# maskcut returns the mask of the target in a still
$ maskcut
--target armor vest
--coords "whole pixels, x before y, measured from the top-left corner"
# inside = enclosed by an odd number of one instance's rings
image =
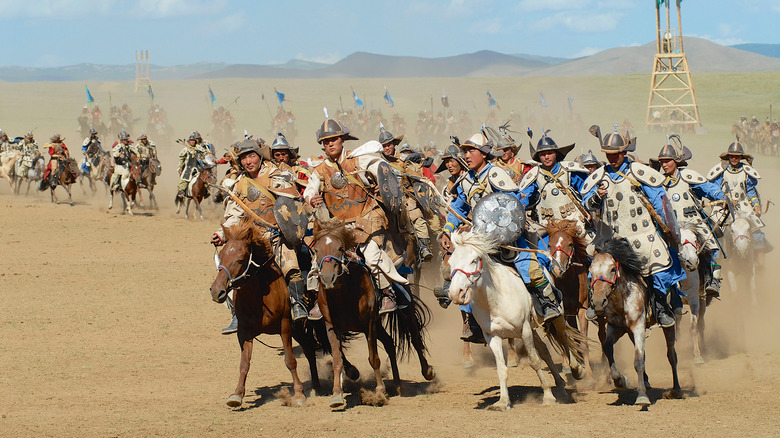
[[[689,183],[683,180],[682,176],[678,173],[678,178],[673,182],[668,178],[664,185],[675,214],[677,221],[687,221],[697,223],[702,223],[702,218],[698,211],[698,206],[695,197],[691,191]]]
[[[360,181],[356,175],[357,165],[357,158],[349,158],[340,163],[341,170],[337,167],[336,163],[329,160],[324,161],[315,168],[321,177],[322,189],[322,195],[326,205],[333,216],[347,223],[353,222],[371,210],[375,204],[374,200],[369,198],[367,190],[354,181]]]
[[[525,172],[525,165],[522,161],[517,159],[514,156],[510,162],[505,162],[500,158],[496,159],[495,164],[500,167],[504,169],[511,178],[518,184],[522,178]]]
[[[747,179],[747,175],[742,167],[736,170],[735,170],[730,167],[723,171],[723,184],[729,187],[729,195],[735,202],[747,200],[746,185]]]
[[[535,179],[540,195],[540,199],[536,207],[537,216],[541,225],[546,227],[551,219],[564,220],[573,220],[577,222],[577,230],[579,235],[585,234],[585,218],[571,199],[555,182],[540,169]],[[567,187],[573,192],[576,190],[570,188],[570,174],[561,168],[554,176],[561,184]]]
[[[467,171],[460,179],[458,183],[466,196],[467,203],[473,208],[481,198],[493,192],[493,188],[488,179],[488,172],[484,172],[481,178],[477,175],[477,180],[472,179],[471,175]]]
[[[603,182],[607,182],[607,193],[603,201],[602,218],[613,230],[619,236],[627,239],[636,253],[645,260],[642,275],[647,276],[664,270],[671,262],[670,254],[667,246],[656,229],[651,216],[637,196],[645,196],[635,193],[631,183],[625,177],[615,182],[607,172],[604,176]]]
[[[235,190],[238,195],[247,206],[260,217],[268,223],[276,225],[277,223],[274,213],[274,207],[275,197],[267,190],[271,185],[271,169],[265,166],[259,173],[257,178],[253,179],[246,174],[237,181],[235,185]]]

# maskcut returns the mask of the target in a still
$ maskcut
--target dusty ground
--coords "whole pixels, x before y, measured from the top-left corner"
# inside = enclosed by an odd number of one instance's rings
[[[441,310],[424,290],[424,296],[434,314],[429,343],[438,381],[424,382],[414,359],[402,366],[401,396],[393,396],[383,408],[361,405],[357,385],[349,384],[348,409],[334,414],[327,408],[328,395],[312,396],[302,409],[283,406],[291,380],[277,351],[257,345],[243,409],[233,410],[224,405],[237,380],[239,353],[235,338],[218,332],[230,319],[226,307],[212,303],[207,290],[214,276],[213,249],[206,241],[218,222],[214,211],[205,222],[187,221],[172,214],[170,192],[159,195],[163,210],[133,217],[106,212],[104,196],[88,198],[75,188],[76,206],[54,205],[42,193],[14,197],[5,183],[0,181],[0,370],[0,436],[284,436],[296,434],[354,436],[426,435],[431,436],[587,436],[591,435],[708,436],[778,436],[780,403],[780,344],[776,338],[780,324],[775,310],[780,302],[772,278],[780,253],[772,253],[759,284],[759,308],[744,306],[744,291],[723,290],[724,301],[714,303],[708,314],[706,365],[693,366],[688,330],[683,329],[679,346],[681,380],[687,398],[667,401],[660,395],[672,384],[659,330],[650,332],[647,369],[655,389],[649,392],[653,403],[646,412],[632,405],[635,391],[618,392],[603,384],[575,392],[576,403],[541,407],[538,381],[528,366],[510,369],[510,394],[515,407],[502,414],[483,409],[499,397],[492,356],[484,347],[475,347],[476,366],[468,371],[460,367],[459,316],[455,309]],[[364,377],[371,375],[362,338],[347,352]],[[780,174],[773,163],[761,183],[765,199],[776,196]],[[622,341],[618,353],[622,369],[636,383],[626,339]],[[769,210],[767,234],[779,246],[777,211]],[[320,374],[327,389],[331,381],[327,358],[321,358]],[[271,346],[280,346],[279,338],[266,336],[261,339]],[[307,368],[300,367],[309,392]]]

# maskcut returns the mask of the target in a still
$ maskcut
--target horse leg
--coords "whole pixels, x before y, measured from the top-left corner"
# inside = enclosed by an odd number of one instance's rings
[[[472,355],[470,342],[464,341],[463,351],[462,366],[464,368],[471,368],[474,364]]]
[[[114,193],[114,190],[111,190],[110,193],[110,200],[108,208],[110,211],[113,207]]]
[[[246,378],[249,370],[252,355],[253,343],[252,339],[250,339],[241,343],[241,355],[238,384],[233,394],[227,399],[227,405],[231,407],[237,407],[241,406],[243,397],[245,394],[245,388]]]
[[[650,401],[647,396],[646,389],[649,385],[645,369],[645,342],[646,338],[645,327],[643,323],[639,321],[629,334],[635,348],[635,353],[634,366],[638,376],[637,397],[634,404],[643,406],[650,405]],[[664,328],[664,332],[670,331],[674,337],[675,330],[672,326],[668,330]]]
[[[130,198],[124,190],[120,193],[122,194],[123,206],[123,214],[126,210],[126,212],[132,216],[132,214],[133,216],[131,199]]]
[[[589,326],[586,314],[586,309],[581,307],[578,311],[577,317],[577,325],[584,338],[581,342],[581,348],[583,356],[583,362],[585,370],[585,375],[587,380],[593,380],[594,378],[589,355],[588,330]]]
[[[507,368],[503,352],[503,339],[498,336],[485,333],[485,337],[488,345],[491,349],[494,355],[499,383],[500,389],[500,396],[498,401],[487,408],[491,410],[505,411],[511,408],[508,392],[507,381]]]
[[[533,337],[534,347],[536,352],[544,363],[547,364],[549,370],[552,375],[556,387],[562,390],[565,390],[566,383],[563,379],[558,371],[556,366],[547,346],[534,330]]]
[[[71,185],[69,184],[64,186],[68,195],[68,201],[71,206],[75,205],[74,204],[72,200]]]
[[[704,361],[701,355],[700,343],[701,339],[701,335],[699,332],[699,320],[702,309],[703,300],[700,297],[697,289],[697,296],[688,296],[688,302],[691,313],[691,320],[690,331],[692,339],[694,362],[696,364],[703,364]]]
[[[529,364],[536,373],[540,381],[540,385],[543,391],[543,405],[549,405],[554,404],[556,400],[551,390],[552,386],[544,373],[542,369],[540,356],[536,346],[536,342],[543,346],[543,343],[536,333],[531,327],[527,320],[523,325],[522,334],[522,338],[529,357]],[[550,361],[547,365],[554,374],[554,366],[551,366],[552,359],[550,356]],[[546,355],[549,356],[549,350]],[[562,382],[559,375],[558,378]],[[543,347],[546,351],[546,346]]]
[[[380,324],[377,324],[378,326],[375,332],[376,334],[376,338],[381,342],[388,357],[391,367],[393,378],[393,382],[396,387],[398,392],[400,393],[400,376],[397,363],[396,347],[392,338]]]
[[[191,198],[187,198],[185,210],[185,218],[188,219],[189,219],[189,215],[188,212],[191,201]]]
[[[664,328],[664,332],[667,349],[667,357],[672,369],[673,381],[673,388],[664,394],[664,398],[671,399],[683,399],[683,394],[679,383],[677,367],[678,361],[675,345],[675,331],[671,328]]]
[[[515,340],[511,338],[507,339],[508,344],[507,357],[507,367],[518,367],[518,357],[515,344]]]
[[[421,333],[422,329],[416,315],[415,310],[417,305],[413,302],[410,306],[403,310],[403,316],[409,326],[409,332],[410,340],[418,356],[420,363],[422,376],[427,380],[433,380],[436,375],[433,367],[429,365],[426,356],[426,350]]]
[[[369,357],[368,355],[369,363],[374,371],[376,383],[376,392],[379,394],[386,395],[386,388],[381,375],[380,365],[380,361],[378,353],[377,344],[378,329],[381,323],[377,318],[369,323],[369,326],[366,335]],[[387,351],[388,355],[394,354],[394,347],[391,351]],[[397,372],[397,368],[392,371]]]
[[[329,402],[329,407],[333,410],[345,409],[346,403],[343,393],[341,384],[343,365],[341,346],[340,340],[333,327],[332,323],[326,321],[326,329],[328,334],[328,338],[331,346],[333,366],[333,385],[332,396]],[[321,306],[320,308],[324,317],[327,311]]]
[[[201,221],[204,221],[203,213],[201,205],[201,200],[197,200],[196,198],[195,203],[195,205]]]
[[[281,322],[281,331],[280,336],[282,340],[285,359],[284,360],[287,367],[291,374],[293,381],[294,400],[299,406],[303,406],[306,398],[303,392],[303,385],[297,373],[297,361],[293,352],[291,319],[287,318],[283,318]]]
[[[610,376],[616,388],[621,389],[625,389],[629,384],[627,377],[621,374],[614,360],[614,345],[625,332],[625,330],[621,327],[617,327],[607,323],[602,346],[603,352],[607,358],[610,369]],[[641,376],[639,380],[643,380]]]
[[[314,337],[316,335],[307,336],[304,324],[294,324],[292,336],[298,343],[301,347],[309,365],[310,371],[310,376],[312,384],[312,388],[316,395],[320,393],[321,389],[316,362],[316,351]]]
[[[700,297],[699,302],[699,313],[697,319],[697,329],[698,339],[700,350],[700,356],[702,363],[704,362],[702,353],[706,348],[704,343],[705,321],[706,307],[707,309],[706,301],[706,297]]]

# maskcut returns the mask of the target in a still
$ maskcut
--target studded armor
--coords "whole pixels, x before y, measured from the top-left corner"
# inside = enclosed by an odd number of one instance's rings
[[[542,226],[546,227],[551,219],[576,221],[579,235],[585,235],[585,218],[569,196],[563,191],[555,181],[537,166],[530,170],[520,183],[521,190],[535,182],[537,186],[540,197],[536,210],[539,222]],[[572,190],[569,169],[587,171],[580,166],[572,167],[573,162],[561,162],[558,173],[553,175],[562,185]]]
[[[691,184],[700,184],[707,181],[702,175],[694,171],[687,169],[681,169],[676,177],[668,177],[663,184],[666,190],[674,212],[677,222],[690,222],[696,225],[696,229],[707,239],[707,245],[708,249],[714,250],[718,249],[710,230],[704,223],[703,219],[700,213],[697,199],[691,190]]]

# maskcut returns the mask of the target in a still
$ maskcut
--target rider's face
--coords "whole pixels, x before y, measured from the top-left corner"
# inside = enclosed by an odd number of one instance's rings
[[[676,162],[672,159],[669,158],[659,159],[662,169],[666,175],[670,175],[674,174],[677,168],[677,166]]]
[[[545,151],[539,152],[538,156],[543,166],[547,168],[551,168],[556,162],[557,156],[557,152],[553,150],[549,150]]]
[[[512,148],[504,148],[503,150],[502,161],[507,162],[514,157],[514,152],[513,154]]]
[[[625,158],[625,152],[620,152],[616,153],[607,153],[606,156],[607,160],[612,167],[614,168],[618,168],[623,162]]]
[[[445,166],[451,175],[457,175],[462,171],[461,166],[456,159],[451,158],[446,160],[445,165]]]
[[[335,160],[339,158],[342,152],[343,148],[343,143],[344,141],[342,137],[332,137],[323,140],[322,142],[325,152],[331,159]]]
[[[394,156],[395,154],[395,145],[391,142],[382,145],[383,149],[383,153],[387,156]]]
[[[261,159],[259,155],[253,151],[242,156],[240,160],[242,166],[247,173],[254,175],[258,172],[261,163]]]
[[[189,145],[194,147],[196,143],[196,140],[194,139],[190,139],[189,141],[188,139]]]
[[[729,161],[730,165],[736,167],[739,163],[742,157],[741,155],[729,155]]]
[[[276,150],[278,151],[274,151],[273,155],[275,160],[280,163],[285,163],[289,164],[290,155],[288,151],[284,150]]]
[[[464,151],[464,157],[467,164],[469,168],[473,170],[477,170],[481,168],[484,164],[486,160],[485,155],[479,150],[475,148],[469,148]]]

